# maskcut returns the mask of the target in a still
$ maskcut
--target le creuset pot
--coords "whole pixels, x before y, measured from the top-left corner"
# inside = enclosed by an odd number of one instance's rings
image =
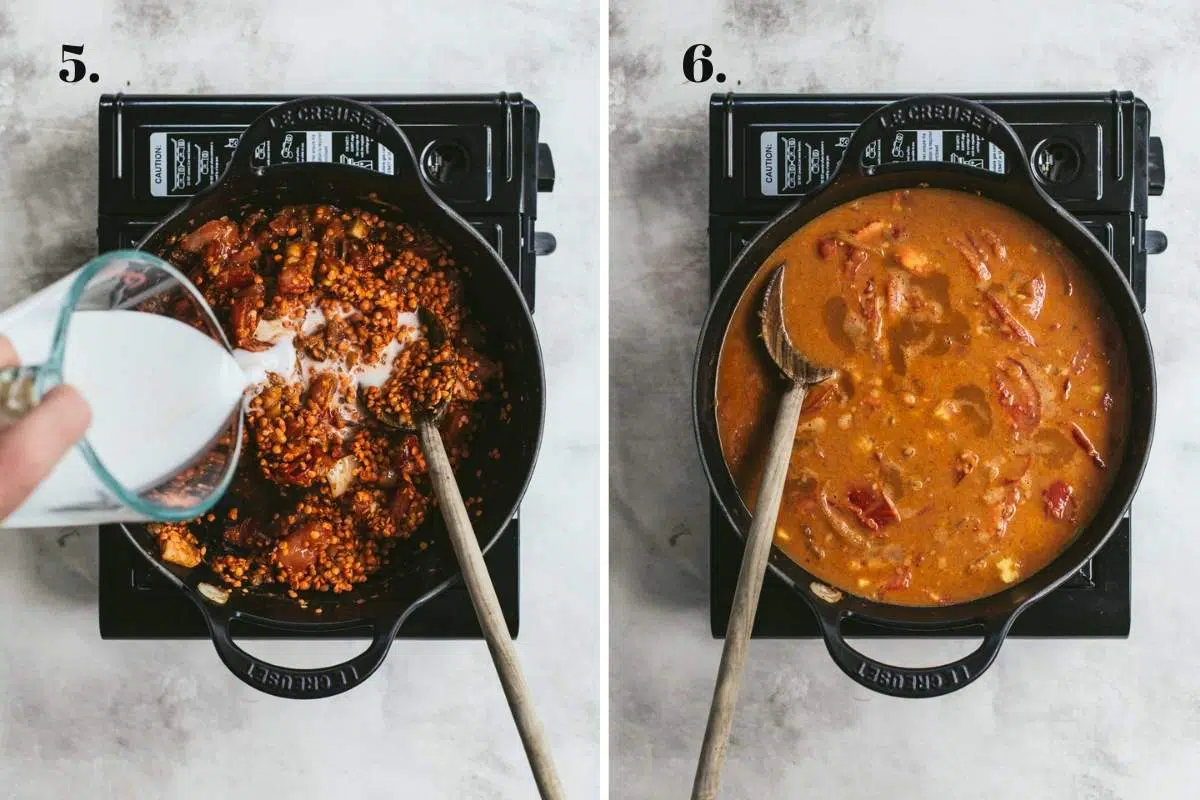
[[[1082,263],[1107,301],[1125,341],[1129,357],[1132,413],[1124,458],[1116,468],[1115,482],[1095,517],[1051,564],[999,593],[965,603],[935,607],[912,607],[876,602],[841,591],[833,591],[775,547],[770,560],[771,569],[805,599],[819,621],[829,653],[840,668],[859,684],[885,694],[903,697],[933,697],[955,691],[975,680],[992,664],[1014,620],[1033,603],[1072,575],[1105,544],[1132,501],[1148,458],[1155,416],[1156,387],[1151,345],[1143,317],[1128,282],[1106,249],[1041,187],[1017,134],[998,114],[977,103],[950,96],[916,96],[887,105],[866,119],[853,134],[839,166],[824,186],[795,203],[764,227],[738,256],[715,294],[702,329],[694,374],[694,419],[702,460],[712,489],[727,517],[743,538],[752,520],[723,457],[718,436],[715,403],[716,378],[721,345],[738,300],[770,254],[793,233],[823,213],[862,196],[882,191],[927,186],[973,192],[1021,211],[1060,239]],[[842,623],[853,618],[892,630],[981,632],[982,644],[971,653],[951,663],[929,668],[907,668],[884,664],[853,649],[841,634]],[[900,130],[948,130],[976,133],[999,149],[988,170],[954,163],[921,161],[888,163],[879,152]]]
[[[221,179],[156,226],[137,246],[161,254],[170,240],[222,215],[237,218],[259,207],[269,212],[286,205],[324,203],[370,210],[384,219],[421,226],[442,240],[460,265],[467,267],[466,301],[486,328],[492,355],[501,362],[513,410],[504,424],[485,425],[476,436],[471,457],[457,471],[463,497],[481,497],[482,516],[473,519],[474,529],[485,552],[506,528],[521,499],[532,473],[543,427],[544,379],[542,358],[532,318],[519,289],[502,260],[465,220],[443,203],[426,184],[407,136],[387,117],[368,105],[336,97],[311,97],[284,103],[265,112],[246,130]],[[276,586],[244,594],[213,591],[223,583],[204,565],[187,569],[161,561],[155,540],[142,525],[122,526],[131,542],[192,600],[203,613],[220,658],[239,679],[265,692],[282,697],[311,698],[331,696],[355,687],[379,668],[407,615],[458,579],[458,569],[439,513],[433,512],[420,530],[393,552],[390,565],[348,594],[307,593],[305,609]],[[267,664],[236,645],[229,629],[234,620],[301,635],[330,634],[369,628],[371,641],[363,653],[344,663],[321,669],[296,669]],[[272,149],[258,146],[266,140],[277,142],[289,133],[320,130],[348,131],[362,134],[387,148],[393,156],[392,175],[336,163],[265,163]],[[415,546],[420,539],[433,543],[424,551]],[[491,451],[500,451],[499,462],[487,457]]]

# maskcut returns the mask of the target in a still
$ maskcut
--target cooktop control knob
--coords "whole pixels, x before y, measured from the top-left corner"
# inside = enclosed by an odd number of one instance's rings
[[[539,231],[534,234],[533,252],[537,256],[546,256],[552,254],[556,249],[557,245],[556,238],[553,234],[546,232]]]
[[[1146,253],[1152,255],[1156,255],[1165,251],[1167,247],[1168,241],[1164,232],[1155,230],[1145,230],[1143,241],[1143,246]]]
[[[470,168],[470,158],[466,149],[454,140],[435,140],[426,147],[421,157],[421,167],[427,179],[436,186],[443,186],[454,183],[466,175]]]
[[[1147,161],[1148,175],[1148,194],[1152,196],[1161,196],[1165,186],[1165,170],[1162,139],[1158,137],[1150,136],[1148,143]]]
[[[555,169],[550,148],[547,144],[539,142],[537,148],[537,192],[552,192],[555,184]]]
[[[1041,140],[1035,147],[1031,158],[1037,177],[1046,185],[1059,185],[1069,183],[1079,175],[1083,159],[1078,147],[1070,140],[1058,137]]]

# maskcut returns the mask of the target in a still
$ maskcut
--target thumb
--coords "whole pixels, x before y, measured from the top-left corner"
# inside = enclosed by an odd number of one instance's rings
[[[0,522],[17,509],[34,490],[40,482],[46,478],[70,448],[84,435],[91,421],[91,410],[77,390],[69,386],[59,386],[48,392],[38,405],[14,424],[0,431]]]

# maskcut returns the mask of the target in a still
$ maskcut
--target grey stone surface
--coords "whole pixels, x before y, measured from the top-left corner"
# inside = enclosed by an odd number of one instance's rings
[[[1150,261],[1148,310],[1161,384],[1157,436],[1149,469],[1135,505],[1132,635],[1127,641],[1009,641],[992,670],[966,691],[933,701],[909,702],[873,695],[842,676],[817,641],[754,642],[724,774],[724,798],[1194,798],[1200,773],[1200,681],[1191,665],[1200,655],[1200,637],[1194,624],[1198,556],[1193,485],[1200,463],[1200,423],[1196,417],[1200,284],[1197,268],[1197,114],[1191,78],[1200,66],[1200,20],[1193,3],[1077,2],[874,3],[761,0],[699,0],[688,4],[616,0],[610,13],[611,559],[610,731],[612,796],[627,800],[686,796],[691,784],[721,647],[709,637],[707,609],[707,493],[690,426],[690,367],[707,297],[707,97],[716,85],[691,85],[681,77],[681,52],[693,42],[708,42],[729,90],[787,92],[1135,90],[1153,109],[1153,131],[1164,137],[1168,172],[1166,196],[1151,201],[1152,225],[1169,233],[1171,249]],[[885,641],[864,645],[865,651],[909,664],[932,664],[966,652],[974,643]]]
[[[547,361],[550,403],[540,463],[522,511],[522,626],[518,648],[571,797],[595,797],[600,780],[602,503],[597,488],[604,468],[600,431],[601,301],[602,10],[596,2],[467,2],[452,10],[440,3],[310,2],[264,3],[134,0],[65,3],[22,0],[0,4],[0,304],[5,305],[82,263],[95,249],[97,155],[96,102],[100,92],[366,93],[523,91],[543,110],[543,138],[555,149],[559,185],[541,204],[540,227],[558,234],[559,250],[539,264],[537,320]],[[377,676],[347,695],[323,702],[287,702],[256,693],[230,676],[206,642],[103,642],[97,628],[97,543],[95,530],[0,532],[0,798],[208,798],[214,797],[525,798],[536,792],[491,662],[483,643],[401,642]],[[319,666],[345,659],[362,646],[349,642],[249,644],[251,651],[290,665]],[[70,86],[58,81],[59,46],[85,42],[85,61],[101,81]]]

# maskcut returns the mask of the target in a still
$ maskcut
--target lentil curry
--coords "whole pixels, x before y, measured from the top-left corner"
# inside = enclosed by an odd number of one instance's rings
[[[384,221],[370,212],[317,205],[286,207],[273,214],[258,210],[240,219],[218,218],[169,243],[164,256],[184,270],[212,307],[241,356],[266,358],[261,382],[250,391],[243,455],[229,493],[214,512],[189,524],[151,524],[164,560],[192,568],[205,560],[229,586],[241,590],[278,583],[294,598],[303,590],[347,592],[387,564],[397,543],[412,536],[428,515],[433,500],[426,463],[415,436],[379,422],[411,419],[413,413],[446,405],[440,429],[453,465],[468,457],[471,439],[485,408],[503,418],[505,410],[484,402],[500,394],[500,367],[482,354],[483,333],[463,302],[462,271],[439,242],[418,228]]]
[[[784,285],[785,320],[791,339],[812,361],[839,368],[839,376],[813,388],[806,398],[789,469],[774,543],[803,568],[836,587],[877,601],[905,605],[954,604],[992,594],[1036,572],[1059,554],[1098,510],[1122,453],[1129,412],[1129,374],[1123,341],[1099,292],[1064,246],[1040,226],[1007,206],[961,191],[921,188],[867,196],[821,215],[791,236],[767,259],[738,304],[723,342],[718,367],[716,410],[722,450],[743,499],[752,509],[782,384],[758,336],[759,308],[767,280],[780,264],[788,265]]]

